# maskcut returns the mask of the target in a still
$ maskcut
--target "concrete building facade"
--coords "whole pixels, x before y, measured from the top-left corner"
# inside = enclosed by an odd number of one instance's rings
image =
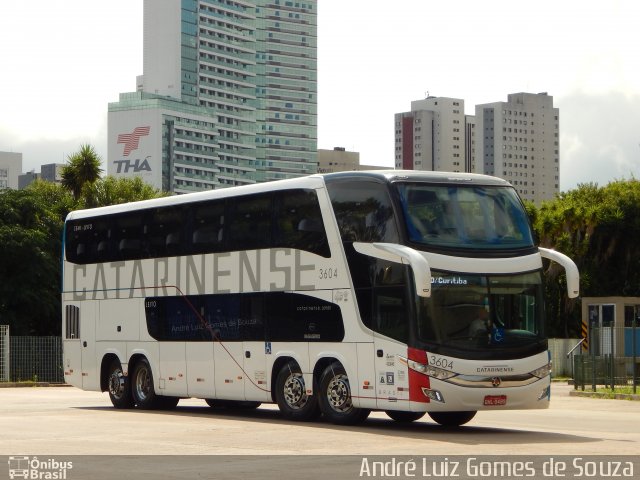
[[[5,189],[17,189],[19,185],[18,178],[22,171],[22,153],[8,152],[0,152],[0,190]]]
[[[411,102],[411,112],[399,113],[395,115],[395,166],[399,169],[464,172],[466,167],[466,156],[465,139],[466,133],[464,107],[464,100],[455,98],[437,97],[430,96],[425,99]]]
[[[388,167],[365,165],[360,165],[360,152],[351,152],[342,147],[336,147],[331,150],[323,149],[319,149],[317,153],[318,159],[318,173],[330,173],[350,171],[381,170],[392,169]]]
[[[107,172],[114,175],[141,175],[163,190],[182,192],[254,183],[315,173],[317,169],[317,1],[261,0],[144,0],[144,48],[143,75],[136,79],[136,92],[121,94],[120,101],[109,105],[109,128]],[[180,133],[175,128],[179,125],[184,127]]]
[[[522,198],[538,204],[545,200],[553,199],[559,191],[560,176],[559,169],[559,110],[553,106],[553,97],[545,93],[534,94],[528,93],[508,94],[508,101],[477,105],[475,109],[476,113],[476,165],[478,172],[496,176],[506,179],[515,187]]]
[[[35,181],[39,179],[50,182],[60,184],[62,181],[62,170],[65,164],[54,163],[50,164],[41,165],[41,170],[39,173],[34,170],[19,175],[18,180],[18,188],[23,189]]]

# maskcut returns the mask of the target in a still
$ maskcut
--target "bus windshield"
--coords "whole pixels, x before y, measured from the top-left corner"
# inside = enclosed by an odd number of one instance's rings
[[[508,275],[461,275],[434,271],[432,279],[432,296],[428,299],[420,299],[421,304],[418,312],[417,333],[419,342],[451,349],[468,351],[498,352],[537,346],[545,339],[542,285],[542,276],[540,271]]]
[[[437,185],[421,183],[403,183],[395,184],[399,194],[406,223],[406,229],[409,241],[428,246],[486,250],[528,248],[534,246],[527,215],[513,188],[500,186],[460,185]]]

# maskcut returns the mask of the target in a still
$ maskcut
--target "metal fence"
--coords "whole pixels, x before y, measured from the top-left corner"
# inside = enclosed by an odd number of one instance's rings
[[[552,377],[572,377],[573,368],[572,365],[572,359],[567,355],[570,351],[579,341],[579,339],[560,339],[554,338],[549,340],[549,350],[551,355],[552,367]]]
[[[8,382],[10,377],[9,366],[9,325],[0,325],[0,382]]]
[[[64,383],[64,377],[62,355],[62,337],[50,336],[13,336],[8,338],[9,350],[8,354],[9,362],[9,376],[4,381],[18,382],[25,381],[57,383]]]
[[[640,329],[634,325],[633,327],[608,327],[592,328],[587,339],[588,351],[573,356],[573,374],[575,388],[583,390],[587,387],[594,390],[598,387],[605,387],[613,389],[618,386],[630,386],[635,394],[640,381]]]

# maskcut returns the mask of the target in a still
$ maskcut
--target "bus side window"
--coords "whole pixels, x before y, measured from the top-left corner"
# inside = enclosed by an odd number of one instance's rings
[[[113,260],[110,257],[110,243],[112,230],[111,227],[111,218],[107,217],[93,220],[93,226],[88,243],[89,250],[88,254],[87,263],[98,263]]]
[[[244,197],[240,197],[236,199],[231,199],[230,204],[231,210],[230,220],[228,228],[229,238],[227,239],[229,248],[235,250],[267,249],[272,246],[271,238],[272,222],[272,202],[273,194],[260,194]]]
[[[275,246],[303,250],[320,255],[326,258],[330,257],[330,252],[317,196],[314,190],[288,190],[279,193],[275,216],[277,224]]]
[[[145,233],[149,256],[153,258],[167,256],[175,256],[181,254],[183,245],[182,241],[183,235],[183,209],[179,207],[167,207],[154,210],[149,213],[146,220]]]
[[[370,181],[351,181],[328,184],[328,190],[336,217],[341,236],[343,242],[381,242],[398,243],[399,236],[390,197],[385,185]]]
[[[116,248],[116,257],[122,260],[142,258],[147,258],[143,251],[143,241],[145,234],[142,223],[143,216],[142,212],[136,212],[132,214],[123,215],[116,217],[116,223],[114,244]]]
[[[191,237],[192,246],[191,253],[203,253],[218,252],[223,250],[225,238],[225,202],[222,200],[205,202],[198,205],[194,212]]]

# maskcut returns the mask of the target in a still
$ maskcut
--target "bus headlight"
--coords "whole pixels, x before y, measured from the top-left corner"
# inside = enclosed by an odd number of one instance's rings
[[[425,365],[416,361],[405,358],[406,357],[398,356],[399,360],[403,363],[408,366],[409,369],[436,379],[441,380],[446,380],[455,376],[456,376],[456,373],[446,370],[430,365]]]
[[[549,363],[529,373],[531,375],[541,379],[551,374],[552,370],[552,364],[550,361]]]

